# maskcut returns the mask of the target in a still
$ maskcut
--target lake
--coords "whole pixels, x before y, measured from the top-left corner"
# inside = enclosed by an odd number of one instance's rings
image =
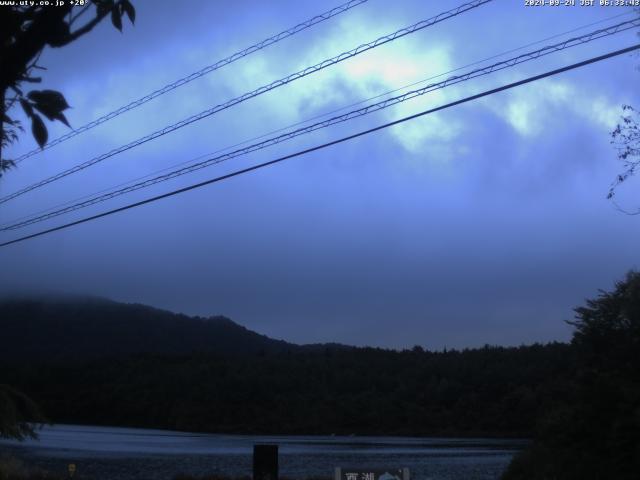
[[[301,478],[313,476],[332,477],[334,467],[410,468],[412,480],[497,480],[514,454],[526,444],[525,440],[470,438],[359,437],[349,436],[267,436],[203,434],[144,429],[64,425],[53,425],[41,430],[39,439],[22,442],[0,440],[0,449],[22,459],[27,463],[61,473],[66,472],[67,463],[77,464],[77,479],[92,478],[98,480],[131,479],[171,480],[178,472],[193,475],[214,474],[240,476],[251,476],[253,445],[257,443],[279,444],[280,476]]]

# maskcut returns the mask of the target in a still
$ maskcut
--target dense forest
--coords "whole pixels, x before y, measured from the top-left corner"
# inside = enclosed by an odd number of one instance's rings
[[[540,411],[564,394],[564,385],[572,367],[571,351],[567,345],[552,344],[515,348],[486,347],[482,349],[433,353],[418,348],[403,352],[374,349],[343,350],[327,347],[323,352],[297,352],[263,353],[233,358],[209,354],[193,354],[184,356],[147,354],[77,363],[11,365],[0,368],[0,379],[22,390],[38,402],[53,421],[60,422],[155,427],[191,431],[254,433],[453,435],[529,436]]]

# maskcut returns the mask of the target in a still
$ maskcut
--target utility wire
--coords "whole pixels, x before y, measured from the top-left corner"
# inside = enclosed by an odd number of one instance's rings
[[[49,142],[42,148],[36,148],[20,156],[14,160],[16,164],[28,158],[63,142],[144,104],[157,97],[169,92],[203,76],[274,44],[322,22],[347,11],[369,0],[351,0],[328,11],[313,17],[297,25],[250,46],[187,76],[181,78],[96,119]]]
[[[572,47],[583,44],[640,26],[640,18],[627,21],[552,45],[457,76],[450,77],[444,81],[428,85],[422,88],[372,104],[320,122],[288,132],[228,153],[206,159],[197,163],[110,192],[95,196],[86,200],[40,215],[34,216],[22,221],[0,227],[0,231],[15,230],[93,205],[144,188],[193,172],[197,170],[266,148],[314,131],[351,120],[387,108],[428,93],[437,90],[483,76]]]
[[[580,62],[576,63],[508,84],[473,95],[390,122],[329,142],[319,145],[236,171],[166,193],[98,214],[2,243],[0,243],[0,248],[91,221],[189,191],[269,166],[341,143],[421,117],[439,111],[472,101],[542,79],[604,60],[640,49],[640,43],[632,46],[618,50]]]
[[[11,223],[15,223],[21,220],[34,217],[81,201],[97,195],[147,179],[166,171],[194,163],[209,156],[217,154],[270,136],[284,131],[339,112],[392,94],[420,84],[484,63],[544,42],[564,36],[589,27],[601,24],[620,17],[636,13],[632,11],[628,11],[571,29],[503,52],[429,77],[367,98],[305,119],[242,141],[176,164],[171,165],[161,169],[86,195],[81,196],[38,211],[31,214],[21,216],[11,221],[0,224],[0,231]]]
[[[191,124],[257,96],[265,93],[338,63],[380,46],[421,30],[490,2],[494,0],[474,0],[447,11],[439,14],[429,19],[424,20],[381,37],[371,42],[363,44],[353,49],[287,76],[247,93],[194,115],[141,138],[84,162],[64,171],[35,183],[0,199],[1,204],[55,181],[78,172],[118,154]]]

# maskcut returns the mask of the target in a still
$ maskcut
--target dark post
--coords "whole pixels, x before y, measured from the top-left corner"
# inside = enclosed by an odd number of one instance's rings
[[[278,445],[254,445],[253,456],[253,480],[278,480]]]

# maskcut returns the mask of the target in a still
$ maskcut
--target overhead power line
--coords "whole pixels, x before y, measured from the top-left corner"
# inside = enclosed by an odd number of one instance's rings
[[[300,32],[347,11],[369,0],[351,0],[328,11],[313,17],[297,25],[261,41],[229,56],[175,81],[131,102],[47,143],[43,148],[36,148],[16,158],[13,162],[17,163],[74,137],[114,118],[126,112],[134,109],[160,96],[245,57],[281,41]]]
[[[341,123],[375,112],[440,89],[522,64],[559,51],[606,37],[640,26],[640,19],[634,19],[601,29],[551,45],[460,75],[450,77],[443,81],[431,84],[379,102],[306,126],[224,154],[213,157],[155,177],[115,190],[39,215],[32,216],[24,220],[1,226],[0,231],[15,230],[106,201],[122,195],[188,174],[203,168],[260,150],[317,130]]]
[[[366,103],[376,99],[386,97],[393,94],[438,78],[467,69],[524,49],[597,25],[625,16],[636,14],[630,10],[597,21],[582,25],[560,33],[516,47],[471,63],[437,74],[367,98],[293,123],[250,138],[183,162],[177,163],[104,189],[51,206],[31,214],[21,216],[11,221],[0,224],[0,231],[13,229],[11,224],[15,224],[25,219],[33,219],[42,214],[59,210],[67,206],[79,203],[83,200],[144,180],[176,168],[191,165],[207,157],[262,139],[298,126],[307,124],[311,122]]]
[[[640,49],[640,43],[632,46],[553,70],[476,94],[468,97],[433,108],[390,122],[329,142],[309,148],[262,163],[242,169],[179,189],[98,214],[8,241],[0,244],[3,247],[65,229],[157,201],[208,185],[273,165],[294,158],[363,136],[433,113],[520,86],[604,60]]]
[[[33,184],[4,197],[0,198],[0,204],[4,203],[50,183],[85,169],[118,154],[191,124],[257,96],[265,93],[338,63],[380,46],[421,30],[490,2],[494,0],[474,0],[447,11],[439,14],[429,19],[423,20],[367,43],[311,66],[221,104],[206,110],[124,145]]]

